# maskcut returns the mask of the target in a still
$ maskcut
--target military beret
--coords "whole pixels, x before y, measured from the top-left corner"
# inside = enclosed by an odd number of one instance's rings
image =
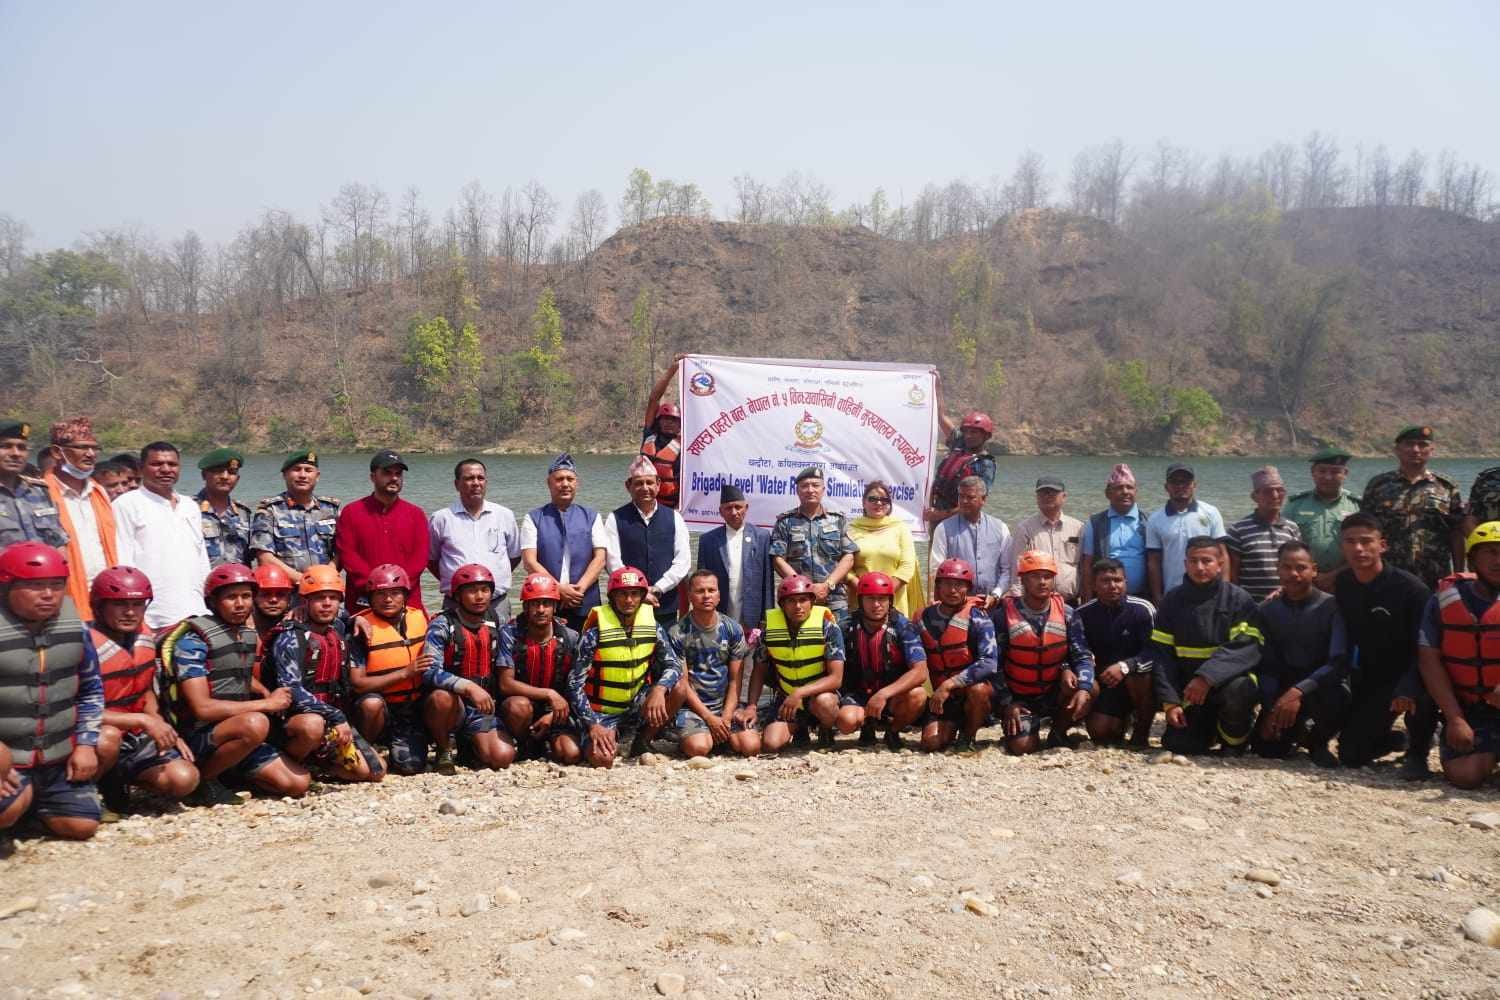
[[[30,425],[23,421],[7,419],[0,419],[0,439],[19,439],[24,441],[29,439],[30,431]]]
[[[301,450],[288,454],[280,467],[280,471],[284,472],[294,465],[305,463],[318,466],[319,462],[315,450]]]
[[[825,476],[823,471],[820,467],[814,466],[808,466],[801,470],[797,475],[795,481],[799,483],[805,480],[812,479],[824,480]]]
[[[1334,446],[1329,446],[1316,451],[1308,460],[1313,464],[1345,465],[1352,457],[1348,451]]]
[[[1429,441],[1434,440],[1434,429],[1428,425],[1409,425],[1402,428],[1395,437],[1395,442],[1399,443],[1406,440]]]
[[[211,451],[201,457],[197,464],[200,470],[208,470],[223,466],[228,466],[235,471],[244,464],[244,458],[242,453],[235,449],[227,447],[223,447]]]

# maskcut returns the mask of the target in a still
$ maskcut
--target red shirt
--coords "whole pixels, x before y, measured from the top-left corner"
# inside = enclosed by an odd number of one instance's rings
[[[429,540],[427,518],[421,507],[399,498],[387,509],[371,494],[344,507],[338,517],[335,538],[335,550],[339,564],[346,573],[347,587],[346,601],[352,607],[358,598],[365,597],[367,579],[372,568],[387,563],[393,563],[405,569],[412,583],[407,605],[425,610],[422,603],[420,577],[427,565]]]

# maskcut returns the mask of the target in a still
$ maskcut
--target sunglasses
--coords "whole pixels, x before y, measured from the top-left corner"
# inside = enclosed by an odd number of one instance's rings
[[[865,498],[865,502],[872,504],[889,506],[892,502],[889,497],[881,496],[869,496]]]

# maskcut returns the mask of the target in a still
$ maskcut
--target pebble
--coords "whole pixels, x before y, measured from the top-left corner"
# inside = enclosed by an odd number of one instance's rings
[[[642,753],[637,759],[639,766],[654,767],[661,766],[667,763],[667,758],[663,755],[652,752]]]
[[[441,815],[451,815],[460,816],[465,814],[468,810],[467,804],[461,801],[450,799],[445,799],[439,804],[438,813]]]
[[[1463,917],[1461,925],[1464,934],[1469,940],[1493,948],[1500,948],[1500,915],[1485,907],[1479,907],[1472,910]]]
[[[382,888],[400,885],[401,881],[401,877],[393,873],[386,872],[377,874],[372,876],[368,879],[368,885],[372,888]]]
[[[1201,817],[1193,816],[1179,816],[1177,819],[1178,824],[1190,830],[1197,832],[1205,832],[1210,829],[1210,825],[1206,820]]]
[[[678,973],[664,972],[659,974],[655,982],[656,991],[662,996],[675,996],[684,992],[686,983],[684,976]]]
[[[549,942],[555,946],[578,942],[585,939],[587,935],[584,931],[569,927],[563,927],[549,936]]]
[[[969,896],[964,899],[965,909],[978,916],[985,917],[993,917],[999,914],[999,908],[993,904],[974,896]]]
[[[21,913],[36,910],[40,904],[38,898],[31,896],[22,896],[0,907],[0,920],[6,919]]]
[[[1174,756],[1172,752],[1168,751],[1162,751],[1153,755],[1148,759],[1148,763],[1154,765],[1166,764],[1172,762]]]
[[[1257,896],[1266,899],[1273,898],[1275,892],[1267,885],[1258,885],[1255,890]]]
[[[1171,763],[1178,766],[1187,767],[1195,767],[1196,765],[1192,758],[1188,756],[1179,754],[1174,754],[1171,759]]]
[[[1273,869],[1256,867],[1247,871],[1243,877],[1247,880],[1263,884],[1267,886],[1275,887],[1281,884],[1282,878],[1280,874]]]
[[[24,946],[24,939],[20,937],[11,935],[0,935],[0,951],[18,951]]]
[[[460,913],[464,918],[489,911],[491,903],[489,895],[479,893],[462,901],[460,908]]]
[[[595,980],[591,975],[585,974],[581,974],[575,977],[575,981],[581,986],[586,989],[592,989],[595,984]]]
[[[734,778],[739,781],[750,781],[754,779],[755,775],[754,771],[742,771],[735,772]]]
[[[795,942],[797,938],[792,932],[784,930],[778,930],[772,933],[772,941],[779,944],[786,944]]]
[[[345,986],[356,991],[362,995],[367,995],[374,992],[375,986],[374,981],[367,977],[361,977],[345,982]]]
[[[911,885],[914,891],[927,891],[935,888],[935,880],[930,876],[922,874],[911,877]]]
[[[1119,884],[1132,886],[1141,884],[1144,879],[1144,875],[1142,871],[1138,870],[1131,870],[1122,873],[1116,877],[1115,881]]]
[[[1003,840],[1016,838],[1016,832],[1008,828],[991,828],[990,832],[991,836]]]
[[[717,767],[717,763],[709,757],[704,756],[702,757],[694,757],[689,759],[686,766],[690,769],[699,770],[708,770]]]
[[[1500,812],[1490,811],[1471,815],[1468,820],[1469,825],[1477,829],[1488,831],[1495,830],[1500,827]]]
[[[506,884],[495,891],[495,899],[498,903],[510,905],[516,904],[522,901],[521,893]]]

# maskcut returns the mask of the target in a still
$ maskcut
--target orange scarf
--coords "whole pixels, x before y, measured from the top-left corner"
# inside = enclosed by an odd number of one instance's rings
[[[63,486],[55,473],[49,472],[43,477],[62,526],[68,535],[67,554],[69,566],[68,589],[73,602],[83,621],[92,620],[89,596],[90,582],[87,577],[76,530],[63,497]],[[116,530],[111,505],[103,489],[91,483],[87,497],[91,503],[98,526],[106,565],[111,567],[117,565]]]

